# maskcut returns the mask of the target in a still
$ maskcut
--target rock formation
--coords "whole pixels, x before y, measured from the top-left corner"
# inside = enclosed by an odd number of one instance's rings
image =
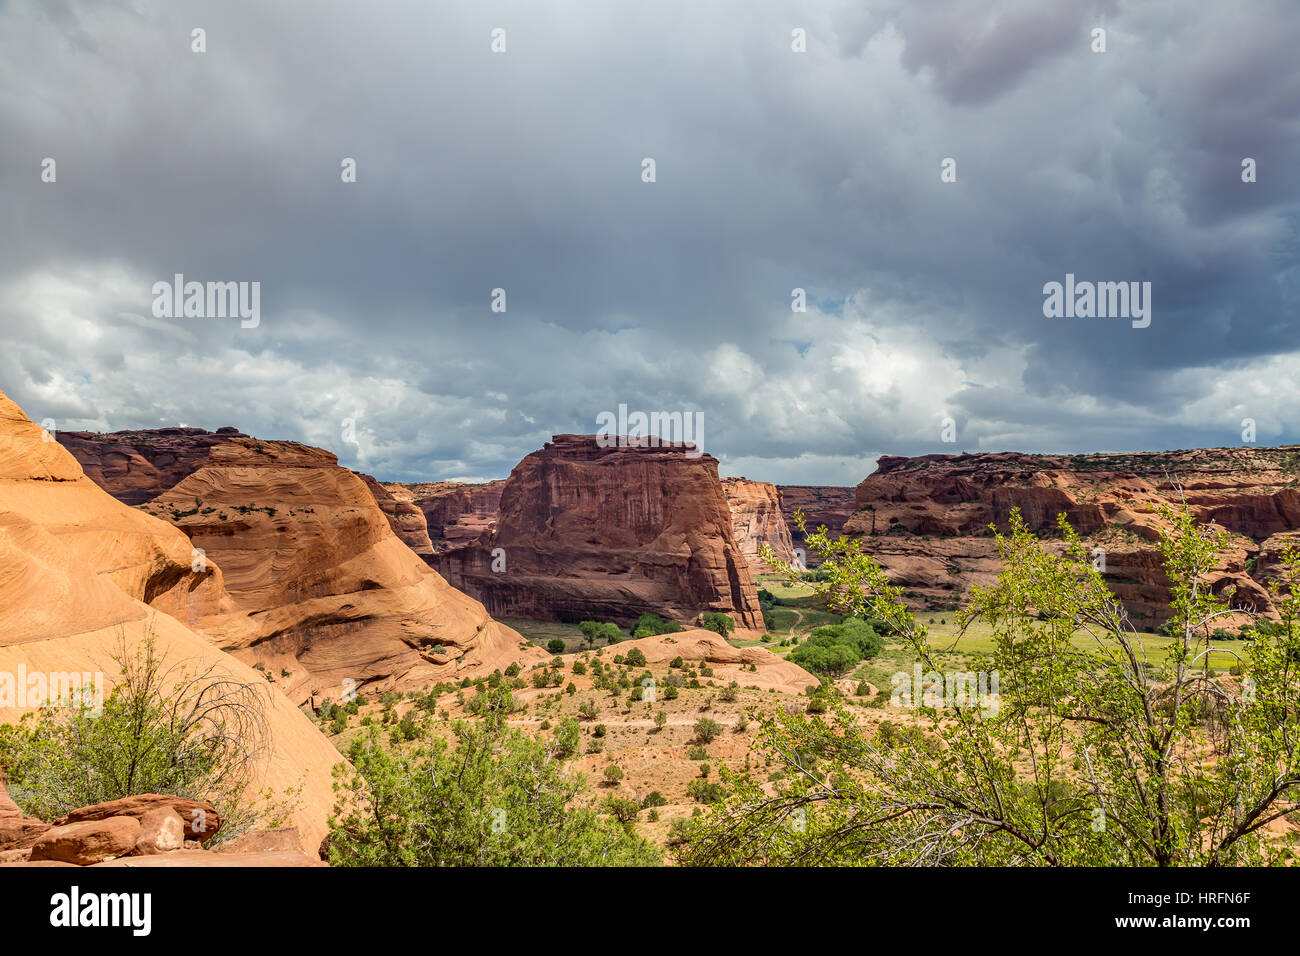
[[[510,629],[489,618],[481,603],[453,589],[398,537],[366,480],[339,466],[333,453],[291,442],[265,442],[239,438],[213,447],[202,467],[142,508],[182,529],[205,559],[221,568],[234,610],[197,618],[193,624],[219,646],[261,669],[297,704],[316,696],[338,699],[351,690],[418,689],[451,677],[473,676],[545,656]]]
[[[175,527],[116,501],[83,473],[75,458],[0,392],[0,609],[0,673],[58,675],[100,673],[107,690],[119,679],[118,650],[132,654],[149,638],[168,663],[184,662],[194,671],[211,667],[242,681],[264,685],[264,676],[222,651],[177,619],[226,612],[234,607],[222,584],[221,572],[212,566],[194,571],[192,543]],[[255,789],[283,793],[287,788],[302,787],[294,822],[304,833],[320,838],[333,802],[330,772],[341,756],[316,727],[283,696],[266,694],[268,749],[256,768]],[[0,701],[0,723],[13,722],[32,708],[30,700]]]
[[[396,500],[413,504],[423,513],[428,535],[434,554],[465,545],[494,529],[505,481],[498,480],[480,484],[456,482],[388,483],[383,486]]]
[[[432,556],[434,549],[428,531],[425,517],[421,509],[407,499],[400,499],[389,492],[387,488],[369,475],[355,473],[365,482],[398,538],[416,553],[426,560]]]
[[[199,428],[179,427],[106,433],[76,432],[56,432],[57,439],[80,463],[86,475],[120,501],[130,505],[138,505],[157,496],[199,468],[213,447],[232,438],[248,438],[234,427],[226,426],[212,433]]]
[[[759,554],[762,544],[769,545],[778,558],[784,561],[794,560],[793,544],[780,504],[776,487],[769,483],[751,481],[744,478],[725,478],[723,485],[731,514],[733,534],[737,546],[746,559],[752,575],[768,572],[768,567]]]
[[[453,585],[480,597],[493,614],[570,621],[595,619],[628,623],[645,611],[692,623],[708,610],[732,614],[740,628],[761,628],[761,612],[746,560],[733,541],[730,513],[713,456],[687,454],[686,446],[638,447],[601,447],[594,436],[560,435],[517,465],[503,488],[496,527],[468,545],[436,556],[435,563]]]
[[[780,504],[791,539],[793,547],[803,550],[805,563],[810,567],[820,562],[817,555],[809,552],[805,544],[805,535],[798,530],[794,517],[796,510],[802,509],[805,515],[808,531],[812,532],[824,524],[833,538],[840,533],[844,524],[856,509],[855,489],[850,487],[777,485]]]
[[[680,632],[620,642],[616,646],[619,653],[625,655],[635,648],[641,650],[648,664],[661,664],[679,657],[684,661],[700,661],[708,664],[713,672],[713,679],[724,685],[734,680],[742,686],[802,695],[807,688],[819,686],[820,680],[797,665],[761,647],[736,648],[712,630],[687,629]]]
[[[1057,456],[1010,453],[924,456],[919,458],[881,457],[875,472],[856,487],[856,511],[843,532],[870,538],[865,547],[889,569],[892,580],[908,588],[918,605],[944,608],[958,605],[969,586],[993,581],[998,565],[989,524],[1004,530],[1012,508],[1018,508],[1030,529],[1043,536],[1054,534],[1058,514],[1063,514],[1092,547],[1104,552],[1106,578],[1137,622],[1154,626],[1168,617],[1167,584],[1154,546],[1160,522],[1154,510],[1164,503],[1175,507],[1184,499],[1200,521],[1214,523],[1233,533],[1232,546],[1209,581],[1216,592],[1235,586],[1234,604],[1263,612],[1272,608],[1261,575],[1277,549],[1300,524],[1300,455],[1295,448],[1222,448],[1159,453]]]

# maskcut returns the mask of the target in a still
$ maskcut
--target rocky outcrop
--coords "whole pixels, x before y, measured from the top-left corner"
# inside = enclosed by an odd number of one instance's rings
[[[434,551],[423,512],[411,501],[397,498],[372,476],[356,473],[366,484],[397,537],[417,554],[426,559],[432,556]]]
[[[75,432],[56,432],[57,440],[73,454],[88,477],[120,501],[133,506],[144,503],[172,487],[201,466],[212,447],[233,438],[248,438],[235,427],[225,426],[212,433],[199,428],[180,427],[107,433]]]
[[[303,851],[301,833],[294,826],[252,831],[211,849],[200,845],[203,834],[188,840],[193,831],[181,813],[197,809],[213,818],[211,806],[177,797],[147,794],[75,810],[54,825],[42,824],[43,830],[25,849],[0,849],[0,867],[100,866],[159,867],[294,867],[327,865],[318,858]],[[206,837],[214,835],[217,827],[210,826]]]
[[[713,679],[724,684],[735,681],[742,686],[802,695],[808,688],[819,686],[820,681],[802,668],[760,647],[736,648],[715,632],[703,629],[687,629],[680,632],[620,642],[617,647],[619,653],[625,655],[635,648],[644,654],[647,664],[662,664],[680,657],[684,661],[700,661],[708,664],[713,672]]]
[[[789,562],[794,557],[792,540],[781,508],[776,487],[769,483],[751,481],[745,478],[725,478],[722,483],[731,514],[733,535],[737,546],[748,562],[751,574],[768,573],[768,567],[761,557],[761,546],[767,543],[778,559]]]
[[[132,817],[110,817],[99,820],[55,826],[42,835],[33,846],[29,858],[32,862],[43,861],[54,861],[86,866],[128,855],[134,848],[142,829],[140,821]]]
[[[801,550],[804,561],[810,567],[819,563],[819,557],[807,549],[804,534],[799,531],[795,519],[795,512],[801,509],[804,513],[808,532],[814,532],[820,526],[826,526],[830,535],[834,537],[840,534],[845,523],[856,509],[855,489],[850,487],[779,485],[777,489],[780,504],[791,539],[793,547]]]
[[[844,533],[869,538],[866,548],[890,571],[891,579],[907,588],[915,604],[939,608],[958,606],[971,585],[991,583],[998,565],[990,525],[1003,530],[1013,509],[1018,509],[1030,529],[1044,538],[1055,535],[1059,513],[1103,556],[1105,577],[1135,620],[1150,627],[1169,617],[1167,584],[1155,546],[1161,521],[1155,509],[1185,501],[1200,521],[1218,525],[1232,533],[1232,545],[1208,580],[1215,593],[1234,588],[1234,605],[1259,612],[1272,609],[1263,574],[1287,534],[1300,528],[1300,455],[1295,448],[1222,448],[1159,453],[1059,456],[1010,453],[924,456],[919,458],[881,457],[875,472],[856,487],[856,511],[844,527]]]
[[[260,669],[294,702],[301,703],[316,695],[337,700],[354,690],[421,689],[445,679],[471,676],[544,657],[512,630],[491,619],[479,602],[452,588],[398,537],[367,481],[342,467],[330,452],[295,443],[234,439],[212,449],[203,466],[142,508],[182,529],[206,560],[221,568],[235,610],[197,619],[194,625],[219,646]]]
[[[161,810],[177,815],[183,822],[183,839],[206,842],[217,834],[223,822],[216,808],[210,802],[169,795],[141,794],[76,809],[55,823],[59,826],[118,817],[130,817],[142,822],[151,814]]]
[[[518,464],[504,486],[496,527],[467,546],[435,556],[435,564],[454,585],[476,595],[495,614],[568,621],[595,619],[628,623],[645,611],[692,623],[708,610],[732,613],[739,628],[761,628],[761,612],[747,562],[733,541],[730,512],[712,456],[688,453],[685,446],[637,447],[601,447],[594,436],[560,435]]]
[[[439,553],[463,546],[494,529],[505,481],[499,480],[480,484],[457,482],[387,483],[383,486],[396,500],[413,504],[422,512],[433,552]]]
[[[0,772],[0,852],[26,849],[31,847],[41,835],[49,829],[50,825],[38,819],[26,816],[10,797],[3,772]]]
[[[85,475],[75,458],[0,392],[0,610],[0,672],[55,675],[99,673],[106,693],[121,677],[120,654],[134,655],[148,639],[165,661],[198,672],[210,669],[251,685],[265,686],[264,676],[219,649],[175,617],[197,617],[235,607],[223,587],[220,571],[210,565],[195,571],[192,543],[175,527],[116,501]],[[333,802],[330,770],[342,758],[315,726],[283,696],[266,693],[267,750],[253,768],[252,789],[277,793],[301,787],[293,823],[319,840]],[[0,702],[0,723],[15,722],[39,701]]]

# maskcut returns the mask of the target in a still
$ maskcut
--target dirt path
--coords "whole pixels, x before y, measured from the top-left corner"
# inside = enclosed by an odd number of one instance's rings
[[[789,637],[793,638],[795,636],[796,628],[800,627],[803,622],[803,615],[801,610],[797,608],[791,607],[791,610],[797,615],[797,620],[791,626],[789,630]]]

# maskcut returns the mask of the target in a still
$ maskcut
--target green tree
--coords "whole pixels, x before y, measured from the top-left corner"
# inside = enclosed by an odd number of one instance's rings
[[[1282,622],[1238,652],[1242,682],[1221,678],[1209,669],[1213,623],[1228,612],[1227,598],[1213,595],[1208,579],[1228,541],[1225,533],[1198,526],[1185,508],[1163,510],[1159,546],[1170,585],[1174,640],[1156,660],[1092,564],[1090,551],[1061,516],[1061,546],[1044,547],[1015,511],[995,542],[1003,564],[996,583],[976,589],[961,624],[980,619],[992,628],[994,650],[982,666],[1000,674],[1000,693],[988,700],[941,708],[919,704],[920,723],[869,738],[844,708],[834,707],[828,717],[777,712],[762,717],[759,746],[783,772],[775,795],[748,774],[723,773],[728,793],[721,809],[689,825],[679,857],[692,864],[1243,865],[1290,860],[1291,847],[1264,835],[1269,823],[1300,808],[1300,700],[1295,673],[1300,656],[1300,554],[1283,553],[1273,591]],[[819,589],[835,609],[887,622],[927,670],[938,672],[925,626],[915,622],[883,569],[852,540],[830,539],[823,529],[807,539],[824,557]]]
[[[716,721],[709,718],[701,718],[694,723],[695,739],[702,744],[708,744],[722,734],[722,726]]]
[[[224,840],[255,825],[278,825],[291,809],[292,800],[269,794],[249,799],[248,789],[269,742],[265,715],[271,692],[264,681],[248,682],[215,665],[194,669],[186,662],[169,662],[149,635],[132,650],[120,639],[113,656],[122,676],[99,708],[91,698],[90,687],[73,688],[73,699],[51,702],[36,712],[24,715],[17,725],[0,725],[0,759],[24,811],[50,821],[76,808],[150,792],[211,801],[225,821],[218,837]],[[346,710],[336,707],[333,712],[346,728]]]
[[[716,612],[711,612],[703,615],[703,628],[714,631],[724,637],[728,637],[735,627],[734,619],[724,613]]]
[[[333,866],[646,866],[659,864],[659,851],[621,825],[590,809],[570,805],[586,788],[581,774],[564,774],[558,750],[507,726],[503,711],[495,710],[480,722],[454,724],[454,744],[436,736],[409,750],[396,752],[384,748],[375,734],[353,741],[347,755],[352,767],[340,763],[334,770],[339,795],[330,823],[329,860]]]
[[[565,643],[563,639],[559,638],[552,638],[547,643],[547,650],[554,655],[558,655],[563,653],[565,649]]]
[[[639,638],[683,631],[682,625],[676,621],[666,620],[651,612],[646,612],[640,616],[633,628],[633,637]]]
[[[615,643],[621,638],[621,632],[617,624],[609,622],[583,621],[578,625],[588,646],[593,646],[598,642]]]

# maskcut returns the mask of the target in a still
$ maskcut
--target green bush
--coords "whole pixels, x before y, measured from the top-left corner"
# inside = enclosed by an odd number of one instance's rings
[[[703,615],[703,627],[726,637],[735,629],[734,619],[724,613],[716,612],[710,612]]]
[[[352,767],[342,763],[334,769],[340,795],[330,822],[329,861],[333,866],[658,866],[660,853],[624,826],[572,801],[586,789],[580,774],[567,774],[541,743],[508,726],[500,715],[476,725],[455,724],[455,745],[437,737],[410,751],[391,752],[372,738],[354,741],[347,755]]]
[[[79,699],[53,702],[23,717],[17,725],[0,725],[0,767],[6,768],[15,799],[26,814],[54,821],[73,809],[145,793],[168,794],[212,802],[225,821],[217,839],[230,838],[254,825],[280,826],[267,818],[286,809],[249,802],[245,792],[268,748],[266,713],[272,692],[262,680],[247,683],[213,666],[193,671],[187,662],[168,663],[150,636],[131,651],[121,640],[112,656],[122,674],[117,684],[97,708],[89,698],[90,688],[73,688]],[[333,730],[346,729],[349,708],[333,707]]]
[[[633,636],[639,638],[683,631],[682,625],[675,621],[665,620],[656,614],[648,612],[641,615],[633,629]]]
[[[695,739],[702,744],[707,744],[711,742],[721,735],[723,728],[718,722],[709,718],[701,718],[694,723]]]
[[[612,644],[617,642],[621,637],[621,631],[616,623],[608,622],[599,622],[587,620],[579,623],[579,628],[587,644],[594,645],[601,641]]]
[[[861,619],[848,618],[843,623],[835,625],[824,625],[813,629],[809,638],[789,653],[788,659],[814,674],[836,677],[845,673],[861,661],[878,655],[883,648],[883,642],[872,626]]]

